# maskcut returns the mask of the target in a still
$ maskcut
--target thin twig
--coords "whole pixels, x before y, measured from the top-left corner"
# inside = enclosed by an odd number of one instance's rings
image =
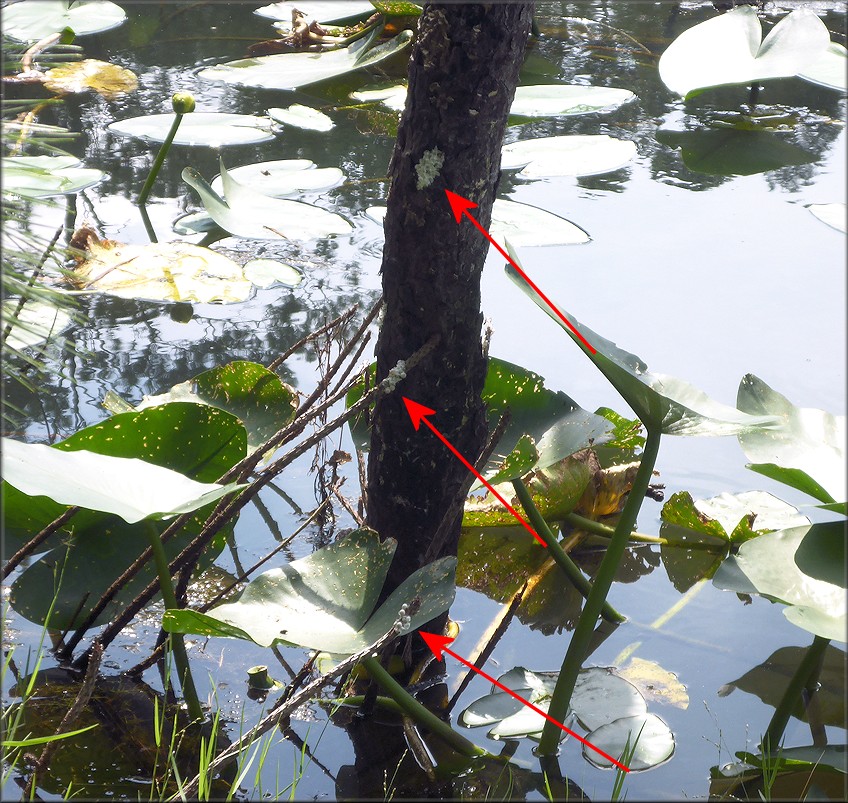
[[[51,535],[60,529],[81,509],[73,505],[43,529],[8,559],[0,574],[0,579],[4,579],[27,557],[36,551],[41,544]]]
[[[274,371],[278,368],[293,354],[308,343],[343,322],[346,323],[358,309],[358,305],[354,305],[346,312],[302,338],[295,343],[281,355],[276,358],[267,366],[268,370]]]

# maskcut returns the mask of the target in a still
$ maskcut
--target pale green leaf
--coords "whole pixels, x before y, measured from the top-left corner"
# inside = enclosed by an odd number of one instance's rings
[[[826,51],[814,62],[798,73],[798,77],[818,85],[846,92],[848,85],[846,78],[848,71],[848,51],[843,45],[831,41]]]
[[[269,118],[251,115],[194,111],[183,116],[172,144],[179,145],[218,148],[235,145],[254,144],[270,141],[275,138]],[[106,127],[113,133],[155,143],[163,143],[170,131],[176,114],[171,113],[148,115],[117,121]]]
[[[315,168],[314,163],[308,160],[299,160],[283,160],[255,163],[234,168],[227,171],[231,179],[249,187],[259,193],[272,197],[284,197],[310,191],[329,189],[341,184],[346,177],[339,168]],[[222,177],[218,175],[211,183],[212,189],[219,194],[224,193]]]
[[[628,90],[616,88],[579,85],[552,85],[521,86],[517,88],[510,110],[511,115],[526,117],[568,116],[599,112],[608,112],[635,98],[634,94]]]
[[[2,323],[3,329],[11,323],[11,328],[4,344],[8,348],[17,350],[40,345],[58,336],[72,321],[69,313],[53,304],[40,301],[28,301],[18,313],[17,311],[19,300],[10,298],[2,301]]]
[[[77,167],[79,160],[71,156],[46,156],[32,157],[18,156],[3,158],[0,162],[3,178],[3,191],[10,191],[29,198],[40,198],[63,194],[74,194],[101,181],[106,175],[98,169]]]
[[[624,756],[626,750],[633,751],[626,763],[631,773],[649,769],[665,762],[673,755],[675,748],[674,736],[666,724],[655,714],[645,714],[621,718],[602,726],[588,734],[587,740],[598,749],[619,760]],[[583,757],[596,766],[604,768],[611,768],[615,765],[584,743],[583,748]]]
[[[811,204],[806,207],[815,217],[827,225],[846,234],[846,203],[830,203],[828,204]]]
[[[635,143],[605,135],[567,135],[523,140],[502,147],[501,169],[522,168],[517,176],[524,178],[566,176],[589,176],[614,171],[624,166],[634,158],[637,152]]]
[[[31,42],[40,40],[54,33],[60,33],[66,28],[71,28],[76,36],[98,33],[117,27],[125,21],[126,15],[119,6],[107,0],[80,0],[74,3],[67,0],[38,0],[38,2],[22,2],[4,5],[1,12],[3,34],[17,40]]]
[[[270,118],[285,125],[303,129],[324,132],[330,131],[335,125],[332,119],[324,113],[300,104],[294,104],[286,108],[269,108],[267,112]]]
[[[374,12],[374,7],[369,0],[308,0],[304,3],[299,0],[283,0],[255,9],[254,14],[274,20],[279,20],[290,23],[293,9],[299,10],[310,20],[315,20],[328,23],[339,22],[366,17]]]

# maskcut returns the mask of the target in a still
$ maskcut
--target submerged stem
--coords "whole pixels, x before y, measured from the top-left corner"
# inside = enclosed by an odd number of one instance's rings
[[[545,542],[552,558],[560,567],[584,598],[588,599],[592,586],[591,582],[585,577],[579,568],[570,557],[562,548],[533,501],[531,494],[522,480],[518,478],[512,481],[512,485],[529,520],[536,532]],[[600,614],[605,619],[613,623],[619,623],[624,621],[625,617],[615,610],[605,599]]]
[[[652,476],[661,438],[661,431],[648,427],[642,459],[628,498],[597,574],[566,653],[549,708],[549,714],[555,720],[562,722],[567,712],[579,671],[585,658],[598,619],[632,531]],[[537,752],[541,755],[554,755],[558,747],[561,731],[553,722],[546,721]]]
[[[171,647],[177,667],[180,683],[192,721],[202,720],[204,716],[190,670],[182,634],[169,634]],[[162,596],[167,608],[176,610],[180,607],[176,598],[169,571],[168,560],[158,532],[153,522],[148,520],[145,527],[156,564]]]

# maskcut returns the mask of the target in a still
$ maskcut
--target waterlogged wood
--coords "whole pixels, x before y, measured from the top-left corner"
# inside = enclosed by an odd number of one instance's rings
[[[499,175],[501,144],[530,26],[533,3],[503,5],[429,5],[424,9],[409,69],[409,91],[389,172],[392,181],[384,227],[386,238],[382,267],[386,312],[377,345],[377,379],[382,380],[396,364],[418,350],[435,335],[441,338],[435,350],[401,381],[399,391],[379,401],[375,409],[368,472],[368,523],[384,537],[394,537],[399,545],[387,581],[394,588],[419,565],[444,517],[451,523],[439,554],[456,554],[468,470],[428,431],[415,431],[400,397],[406,396],[438,411],[434,422],[459,451],[473,461],[483,448],[488,425],[481,397],[487,366],[481,347],[480,278],[489,244],[472,225],[456,225],[444,193],[447,188],[475,201],[479,222],[488,228]]]

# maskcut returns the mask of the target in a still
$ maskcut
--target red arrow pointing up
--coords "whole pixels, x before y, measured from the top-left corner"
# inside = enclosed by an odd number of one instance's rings
[[[422,421],[442,442],[489,490],[539,543],[546,546],[544,541],[531,526],[503,497],[448,440],[427,417],[437,412],[406,397],[402,397],[415,429],[418,430]]]
[[[472,216],[468,210],[477,207],[478,205],[463,197],[446,189],[445,191],[449,204],[458,224],[460,223],[464,214],[524,279],[552,311],[584,345],[592,354],[596,354],[596,350],[556,306],[529,277],[480,223]]]
[[[629,768],[605,752],[601,750],[586,739],[568,728],[544,711],[489,675],[461,656],[449,649],[446,645],[452,642],[452,638],[441,636],[435,634],[419,631],[421,637],[434,654],[438,661],[444,661],[442,653],[447,653],[476,673],[538,714],[553,723],[565,732],[571,735],[625,772],[630,772]]]

